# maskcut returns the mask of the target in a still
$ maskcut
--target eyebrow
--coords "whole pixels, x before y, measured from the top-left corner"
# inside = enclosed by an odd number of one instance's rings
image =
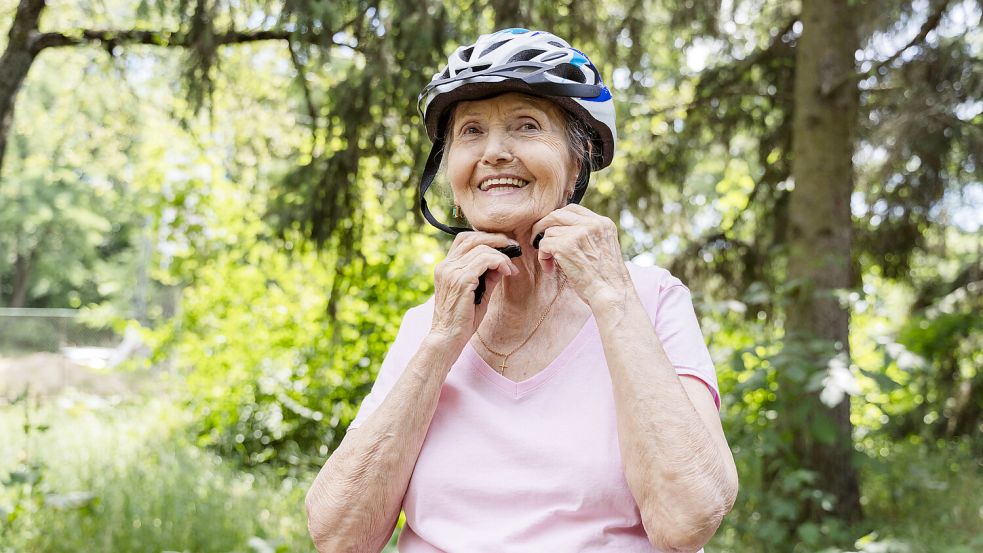
[[[543,113],[548,113],[544,108],[529,101],[526,104],[507,109],[505,113],[512,113],[531,108]],[[484,115],[480,112],[474,110],[455,114],[455,119],[460,118]]]

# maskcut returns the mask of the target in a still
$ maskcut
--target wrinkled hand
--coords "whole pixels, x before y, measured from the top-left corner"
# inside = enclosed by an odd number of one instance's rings
[[[474,231],[461,233],[457,235],[446,257],[435,269],[435,300],[431,334],[437,334],[444,340],[462,348],[478,328],[487,310],[489,300],[476,305],[474,292],[478,285],[479,278],[487,272],[485,298],[491,298],[493,290],[502,279],[520,272],[509,257],[494,248],[504,247],[516,243],[504,235]]]
[[[539,243],[538,258],[545,271],[552,272],[558,265],[566,276],[569,284],[586,304],[594,308],[597,302],[618,301],[633,286],[621,253],[617,227],[609,218],[601,216],[578,204],[571,204],[550,213],[532,227],[533,235],[545,234]]]

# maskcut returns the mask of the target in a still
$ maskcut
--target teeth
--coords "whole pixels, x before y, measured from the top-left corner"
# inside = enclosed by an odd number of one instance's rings
[[[492,178],[484,181],[480,184],[479,189],[485,191],[493,187],[508,186],[520,188],[528,184],[528,182],[524,180],[515,178]]]

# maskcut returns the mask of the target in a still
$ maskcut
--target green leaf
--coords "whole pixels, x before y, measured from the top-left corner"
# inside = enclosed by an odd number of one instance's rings
[[[815,413],[810,422],[810,434],[819,442],[826,445],[830,445],[834,443],[836,439],[837,433],[835,425],[825,414],[819,413]]]
[[[821,537],[821,530],[819,526],[812,522],[806,522],[798,526],[796,532],[797,534],[804,544],[811,545],[819,544]]]
[[[861,368],[860,372],[875,381],[881,391],[886,392],[894,391],[903,388],[901,384],[891,378],[883,372],[867,370]]]

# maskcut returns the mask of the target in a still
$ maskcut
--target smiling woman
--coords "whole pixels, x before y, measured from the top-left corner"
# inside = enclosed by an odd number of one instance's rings
[[[457,106],[448,125],[447,170],[455,201],[474,229],[488,232],[519,233],[523,227],[529,228],[549,213],[567,204],[572,197],[582,160],[572,155],[567,145],[566,126],[561,109],[546,101],[515,93],[508,93],[486,100],[462,102]]]
[[[537,113],[527,115],[532,119],[512,137],[522,149],[521,141],[537,134],[541,138],[560,139],[562,146],[555,149],[558,156],[565,155],[571,160],[576,162],[575,189],[565,197],[563,205],[574,202],[582,193],[577,187],[586,187],[587,175],[600,168],[593,157],[594,145],[592,141],[594,134],[585,122],[570,112],[545,99],[521,93],[507,93],[500,97],[517,103],[517,110],[520,106]],[[425,213],[430,214],[431,210],[445,227],[464,230],[475,230],[479,228],[470,217],[470,211],[457,201],[458,193],[451,188],[447,154],[440,157],[440,166],[432,182],[427,184],[424,190]],[[443,149],[448,155],[455,145],[466,143],[473,148],[476,136],[459,136],[466,133],[470,135],[486,133],[480,124],[464,130],[464,111],[467,106],[471,106],[466,115],[473,117],[479,116],[485,100],[457,103],[449,110]],[[524,187],[528,182],[519,175],[505,175],[516,179],[515,184],[490,181],[479,188],[493,195],[501,195],[514,188]],[[544,128],[539,122],[546,119],[549,124]]]
[[[579,205],[591,173],[610,164],[615,147],[613,102],[597,71],[584,54],[552,34],[509,28],[457,49],[421,95],[421,107],[433,146],[421,184],[421,210],[434,227],[457,235],[445,259],[434,270],[434,297],[407,313],[375,383],[341,445],[328,460],[309,491],[307,501],[311,534],[319,551],[379,551],[386,542],[402,509],[407,520],[398,545],[401,552],[598,551],[698,551],[710,538],[735,501],[737,474],[718,416],[719,398],[715,373],[685,286],[662,268],[642,268],[623,261],[615,223]],[[454,227],[431,214],[425,196],[442,162],[454,204]],[[473,301],[484,282],[487,301]]]

